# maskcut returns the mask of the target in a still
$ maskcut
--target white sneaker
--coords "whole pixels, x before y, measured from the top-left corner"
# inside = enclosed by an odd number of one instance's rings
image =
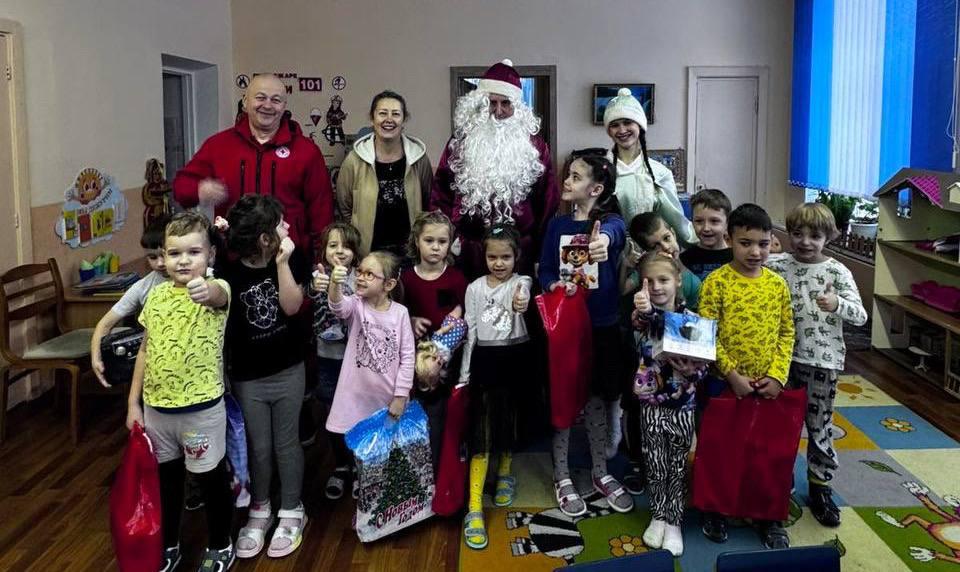
[[[666,524],[665,531],[663,537],[662,548],[669,551],[674,557],[678,557],[682,555],[683,551],[683,545],[682,532],[680,526]]]
[[[664,539],[667,523],[663,520],[653,518],[642,536],[642,539],[645,545],[649,548],[658,549],[662,547]]]

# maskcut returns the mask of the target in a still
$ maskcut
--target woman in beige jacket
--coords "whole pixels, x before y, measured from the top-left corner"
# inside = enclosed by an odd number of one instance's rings
[[[393,91],[383,91],[373,98],[370,109],[373,132],[358,139],[341,166],[336,185],[337,200],[340,218],[351,222],[361,233],[360,257],[376,250],[387,250],[403,257],[413,218],[427,206],[432,183],[433,171],[422,140],[403,134],[403,127],[409,116],[404,98]]]

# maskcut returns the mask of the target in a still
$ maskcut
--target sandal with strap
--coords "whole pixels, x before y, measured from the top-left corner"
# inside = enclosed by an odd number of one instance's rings
[[[248,514],[248,520],[253,519],[265,519],[267,522],[263,528],[255,527],[243,527],[239,532],[237,542],[236,557],[243,559],[256,557],[262,550],[264,546],[265,534],[274,524],[272,512],[266,504],[267,509],[250,507]],[[243,540],[249,540],[253,543],[253,547],[245,548],[241,546]]]
[[[330,500],[338,500],[343,496],[346,483],[351,475],[349,467],[336,467],[326,483],[325,490],[325,497]]]
[[[308,519],[306,515],[302,503],[297,509],[289,510],[282,510],[278,511],[278,517],[281,521],[284,519],[295,519],[299,520],[299,525],[291,526],[278,526],[274,532],[269,546],[267,552],[267,556],[273,558],[279,558],[284,557],[292,553],[302,544],[303,532],[308,523]]]
[[[463,521],[464,531],[464,539],[467,546],[472,549],[479,550],[486,548],[488,544],[488,537],[483,518],[483,513],[479,511],[468,512]],[[478,519],[481,523],[481,527],[470,527],[470,522]],[[479,542],[471,540],[473,538],[480,538],[483,540]]]
[[[587,506],[576,490],[571,479],[567,478],[554,483],[555,487],[555,494],[559,508],[564,515],[571,517],[577,517],[586,514],[587,510]],[[560,491],[569,486],[575,492],[561,496]],[[581,506],[580,510],[576,511],[571,510],[570,505],[578,501]]]
[[[633,510],[634,506],[633,498],[628,494],[624,488],[615,478],[610,475],[605,475],[598,480],[594,477],[593,482],[595,490],[605,496],[611,509],[621,513],[627,513]]]
[[[497,480],[494,499],[494,505],[498,507],[505,507],[510,506],[513,502],[515,497],[516,479],[511,476],[499,476]]]

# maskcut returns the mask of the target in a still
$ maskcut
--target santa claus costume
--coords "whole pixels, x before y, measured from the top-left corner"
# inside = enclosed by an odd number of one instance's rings
[[[454,133],[441,155],[432,188],[430,208],[442,210],[453,221],[460,246],[458,264],[468,279],[475,279],[485,273],[481,239],[486,229],[496,223],[513,223],[519,232],[521,253],[518,270],[521,274],[532,275],[534,262],[539,259],[542,237],[559,204],[559,195],[549,147],[539,135],[540,121],[523,99],[520,76],[508,59],[489,67],[478,83],[478,88],[458,99],[454,116]],[[498,95],[510,99],[513,115],[498,120],[490,111],[490,95]]]

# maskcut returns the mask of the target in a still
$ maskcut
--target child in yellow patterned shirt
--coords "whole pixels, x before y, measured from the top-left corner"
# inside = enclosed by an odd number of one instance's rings
[[[704,282],[701,290],[699,310],[702,316],[717,321],[717,351],[716,368],[736,396],[742,397],[754,392],[767,399],[777,399],[787,381],[795,337],[790,292],[784,279],[763,266],[769,255],[772,231],[772,223],[768,214],[758,205],[744,203],[729,214],[728,232],[733,253],[733,261],[712,272]],[[773,521],[755,523],[765,546],[769,548],[788,548],[789,539],[781,523]],[[726,521],[720,514],[708,513],[704,515],[703,532],[713,542],[723,542],[727,540]]]
[[[179,537],[186,470],[192,474],[205,501],[209,545],[201,560],[201,569],[227,570],[234,561],[235,552],[231,539],[233,497],[225,459],[226,415],[223,400],[223,342],[230,301],[230,286],[223,280],[207,278],[207,270],[216,254],[210,222],[201,213],[185,212],[176,215],[166,227],[164,237],[165,268],[171,279],[151,290],[139,319],[146,331],[136,362],[128,400],[127,427],[140,423],[152,441],[158,464],[164,549],[161,571],[173,570],[181,560]]]

